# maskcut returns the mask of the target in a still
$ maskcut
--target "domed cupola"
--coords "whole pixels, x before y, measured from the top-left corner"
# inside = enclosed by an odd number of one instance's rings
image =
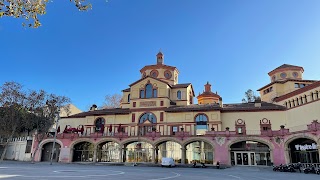
[[[284,81],[288,79],[299,80],[301,80],[304,71],[303,67],[288,64],[284,64],[269,72],[268,75],[270,76],[271,82],[278,81]]]
[[[203,85],[205,86],[205,89],[203,93],[198,95],[197,97],[198,101],[198,104],[214,104],[218,103],[221,104],[222,100],[222,98],[218,95],[217,91],[216,93],[213,93],[211,90],[211,83],[210,85],[208,81],[207,84]]]

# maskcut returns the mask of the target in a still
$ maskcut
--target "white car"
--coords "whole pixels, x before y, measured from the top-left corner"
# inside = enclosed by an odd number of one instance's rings
[[[173,158],[167,158],[166,157],[162,158],[161,168],[162,167],[166,167],[164,166],[168,167],[172,167],[176,166],[175,163],[175,162]]]

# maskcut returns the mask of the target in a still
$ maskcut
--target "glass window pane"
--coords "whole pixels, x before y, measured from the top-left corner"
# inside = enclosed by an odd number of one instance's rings
[[[147,84],[146,87],[146,98],[151,98],[152,96],[152,85],[151,84]]]
[[[140,90],[140,98],[144,98],[144,90]]]
[[[154,89],[153,92],[153,97],[157,97],[157,89]]]
[[[177,99],[181,99],[181,92],[180,89],[177,93]]]

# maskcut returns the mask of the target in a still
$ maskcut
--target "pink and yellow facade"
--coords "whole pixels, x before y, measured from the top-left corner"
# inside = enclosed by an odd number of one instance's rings
[[[59,122],[61,128],[66,130],[57,134],[56,149],[54,156],[55,161],[68,163],[81,161],[88,162],[139,162],[160,163],[163,157],[172,157],[177,163],[186,164],[195,161],[211,164],[218,162],[229,165],[245,165],[252,166],[302,162],[320,164],[320,124],[317,120],[320,116],[320,81],[302,79],[303,71],[302,67],[284,64],[269,73],[271,83],[259,89],[262,101],[233,104],[224,104],[220,95],[211,91],[211,85],[207,81],[203,92],[197,96],[198,104],[194,104],[195,93],[191,83],[178,83],[179,72],[176,67],[165,65],[163,53],[159,52],[156,57],[156,64],[143,67],[140,71],[141,78],[122,91],[123,96],[120,108],[98,110],[93,106],[90,111],[77,114],[63,118]],[[53,138],[48,138],[40,143],[41,150],[36,156],[37,161],[48,161],[51,153]]]

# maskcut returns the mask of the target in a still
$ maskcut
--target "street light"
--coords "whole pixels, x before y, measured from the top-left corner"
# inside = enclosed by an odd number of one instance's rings
[[[58,126],[59,121],[60,117],[60,109],[58,105],[57,116],[57,118],[55,122],[56,124],[54,138],[53,144],[52,148],[50,161],[50,165],[52,165],[53,157],[54,153],[56,149],[55,148],[56,139]]]

